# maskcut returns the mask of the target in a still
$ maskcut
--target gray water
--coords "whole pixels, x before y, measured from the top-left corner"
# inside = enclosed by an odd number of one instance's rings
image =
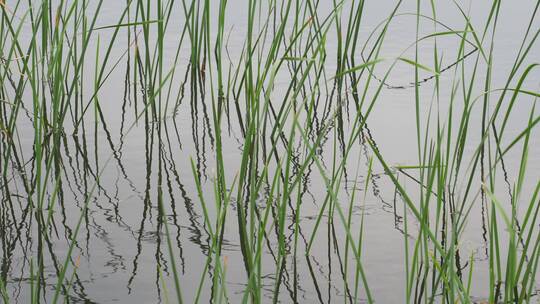
[[[184,300],[190,304],[194,299],[202,276],[207,275],[200,302],[210,302],[210,279],[204,268],[209,252],[209,237],[191,166],[193,159],[210,213],[214,215],[215,140],[209,98],[192,98],[189,76],[189,43],[181,50],[179,64],[175,68],[175,93],[184,85],[184,96],[175,104],[165,109],[161,138],[157,138],[157,123],[135,122],[135,97],[142,94],[126,76],[133,73],[133,59],[124,55],[130,44],[126,29],[121,32],[110,57],[120,62],[98,93],[103,119],[99,118],[96,130],[93,110],[85,116],[84,127],[74,136],[72,127],[67,127],[62,145],[61,185],[49,241],[38,246],[35,238],[38,227],[32,221],[22,217],[24,208],[18,208],[16,217],[20,222],[1,222],[3,232],[0,263],[7,274],[7,289],[13,303],[27,303],[30,299],[30,258],[42,253],[46,262],[43,275],[49,285],[45,287],[44,301],[50,301],[55,288],[57,268],[64,260],[87,194],[96,182],[98,186],[92,196],[72,256],[79,264],[69,300],[75,303],[165,303],[164,279],[171,300],[174,293],[172,273],[163,224],[158,217],[157,190],[162,189],[167,222],[171,233]],[[361,216],[365,216],[362,261],[376,303],[401,303],[405,296],[403,203],[396,195],[395,187],[379,164],[375,164],[368,192],[357,195],[353,215],[353,231],[358,231]],[[293,264],[297,267],[298,301],[304,303],[326,303],[349,302],[342,278],[344,258],[342,251],[345,235],[342,225],[328,225],[328,217],[324,216],[311,251],[306,256],[305,251],[326,193],[324,181],[314,166],[307,173],[300,212],[301,226],[297,259],[288,258],[279,298],[281,303],[293,303]],[[414,86],[398,89],[392,87],[405,86],[414,81],[414,68],[406,64],[398,64],[389,76],[367,124],[370,137],[389,164],[417,164]],[[493,88],[503,87],[518,50],[535,1],[503,1],[496,39],[494,57]],[[225,231],[222,255],[228,258],[227,289],[230,304],[242,301],[246,278],[240,247],[235,204],[231,204]],[[472,208],[461,245],[465,261],[474,253],[475,269],[487,269],[485,230],[481,203]],[[390,27],[380,57],[392,58],[402,54],[414,59],[414,48],[404,50],[415,41],[416,16],[402,15],[395,18]],[[246,34],[247,19],[245,3],[230,1],[226,21],[228,59],[234,67],[238,66]],[[348,203],[354,187],[363,190],[369,161],[373,154],[365,142],[354,145],[347,168],[349,178],[343,182],[339,200]],[[242,135],[236,114],[232,114],[222,137],[227,180],[232,181],[240,168],[242,148]],[[370,32],[389,15],[395,5],[394,1],[367,1],[360,40],[366,41]],[[269,234],[262,260],[264,268],[264,300],[270,302],[273,297],[277,235]],[[535,98],[519,97],[508,128],[508,140],[518,134],[526,125]],[[530,142],[529,165],[525,188],[532,192],[540,177],[540,137],[537,129]],[[185,18],[178,4],[168,30],[165,43],[165,57],[173,61]],[[463,30],[466,22],[452,1],[437,1],[438,20],[455,30]],[[484,24],[492,4],[488,1],[459,1],[477,30]],[[33,130],[31,118],[22,114],[16,125],[26,161],[32,158]],[[443,67],[455,62],[460,37],[447,35],[438,39],[438,47],[443,56]],[[23,205],[27,196],[18,176],[22,172],[8,164],[8,175],[13,178],[1,187],[7,187],[14,200]],[[106,1],[97,25],[115,24],[124,6],[124,1]],[[426,122],[433,99],[433,80],[420,85],[421,117]],[[487,298],[488,272],[476,271],[472,288],[475,300]],[[455,69],[440,74],[441,102],[448,103]],[[84,100],[91,98],[95,52],[91,51],[87,59]],[[334,132],[330,131],[319,158],[329,169],[332,165]],[[480,121],[472,119],[466,153],[473,153],[480,139]],[[328,60],[327,71],[335,71],[336,36],[332,30],[327,43]],[[510,178],[515,179],[519,161],[519,150],[505,158]],[[419,49],[422,63],[433,66],[433,44],[425,43]],[[540,75],[537,70],[526,80],[525,87],[537,91]],[[277,79],[276,100],[289,83],[290,74]],[[351,102],[344,127],[346,135],[354,122],[354,107]],[[398,12],[414,13],[417,1],[405,1]],[[319,16],[327,16],[333,7],[330,0],[318,7]],[[540,50],[535,46],[526,60],[531,63],[540,61]],[[286,241],[292,242],[294,231],[292,218],[288,218]],[[426,34],[433,32],[433,23],[422,21],[421,31]],[[384,61],[373,73],[381,78],[388,66]],[[464,60],[465,66],[472,66],[479,54],[475,53]],[[100,31],[100,40],[106,42],[112,31]],[[507,191],[503,187],[495,194],[508,201]],[[328,103],[330,94],[325,89],[319,97]],[[411,189],[418,185],[404,178],[404,184]],[[95,177],[101,167],[105,168],[98,182]],[[365,55],[358,50],[356,55],[359,63]],[[414,247],[415,235],[405,238]],[[95,50],[98,40],[94,37],[90,50]],[[423,78],[430,73],[421,71]],[[534,28],[540,27],[537,19]]]

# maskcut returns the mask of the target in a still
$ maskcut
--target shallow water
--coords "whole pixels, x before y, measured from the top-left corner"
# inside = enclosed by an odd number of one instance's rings
[[[31,271],[40,255],[43,260],[45,286],[41,296],[44,302],[52,301],[58,270],[65,258],[86,199],[90,195],[88,209],[84,217],[71,258],[77,266],[68,300],[76,303],[152,303],[174,301],[174,282],[163,218],[167,221],[184,299],[188,304],[194,301],[202,277],[206,277],[200,302],[211,301],[212,271],[204,268],[211,250],[209,235],[191,164],[202,184],[203,194],[211,217],[215,218],[214,190],[216,169],[216,131],[213,124],[210,88],[192,87],[189,39],[183,44],[177,66],[172,66],[185,18],[178,2],[165,37],[163,66],[166,72],[174,71],[170,102],[159,109],[163,119],[155,120],[147,113],[136,119],[143,107],[144,89],[135,77],[133,40],[138,29],[125,27],[115,42],[106,71],[112,72],[97,94],[101,111],[97,114],[91,104],[79,129],[67,120],[59,148],[60,153],[54,178],[49,177],[45,199],[56,201],[47,239],[39,238],[41,228],[28,208],[27,197],[36,195],[24,189],[24,176],[34,176],[33,157],[34,131],[32,113],[20,113],[17,122],[18,140],[23,154],[1,159],[7,170],[7,179],[2,181],[1,259],[2,275],[6,276],[8,294],[13,303],[26,303],[30,301]],[[347,175],[340,185],[339,200],[347,207],[354,189],[358,190],[353,206],[351,231],[358,233],[363,216],[362,262],[373,298],[379,303],[400,303],[405,297],[405,242],[414,247],[418,222],[408,223],[410,235],[404,236],[404,204],[383,168],[375,160],[373,176],[364,194],[367,168],[373,152],[365,139],[354,143],[346,168]],[[349,302],[353,291],[343,283],[344,263],[355,264],[354,255],[343,253],[346,234],[337,213],[332,220],[324,213],[310,252],[305,251],[328,191],[323,178],[313,162],[302,176],[301,209],[288,208],[285,233],[287,249],[293,252],[295,240],[294,209],[300,219],[296,256],[289,254],[285,262],[278,301],[283,302],[324,303]],[[389,164],[413,165],[418,163],[415,107],[414,66],[402,63],[396,65],[386,81],[365,127],[364,136],[373,142]],[[518,4],[503,2],[495,42],[492,88],[503,87],[513,63],[535,3],[528,1]],[[471,295],[478,301],[487,297],[488,265],[483,204],[478,200],[472,207],[460,244],[464,261],[473,256],[476,270]],[[235,191],[228,211],[221,256],[227,259],[227,295],[230,303],[241,303],[247,281],[238,230]],[[404,14],[396,17],[389,28],[379,57],[388,58],[399,56],[414,58],[414,47],[406,50],[416,39],[416,16]],[[230,111],[221,133],[226,179],[229,187],[240,169],[244,136],[230,97]],[[241,56],[246,36],[247,16],[244,3],[229,2],[226,16],[227,62],[234,69],[243,64]],[[357,112],[350,94],[344,92],[343,125],[329,128],[317,156],[330,173],[334,156],[340,157],[338,132],[350,135]],[[263,302],[272,302],[276,270],[277,230],[268,228],[262,258]],[[479,55],[477,50],[460,63],[458,70],[451,68],[440,74],[440,114],[445,116],[454,83],[461,73],[469,74]],[[519,97],[510,118],[504,143],[508,143],[526,127],[532,105],[537,102],[533,97]],[[390,14],[395,3],[368,2],[359,41],[366,42],[371,31]],[[531,193],[540,179],[540,134],[537,127],[531,136],[528,169],[523,193]],[[337,100],[331,82],[314,92],[321,102],[314,115],[313,135],[320,131]],[[107,50],[102,46],[96,56],[97,34],[92,40],[86,61],[81,102],[86,105],[93,96],[95,60],[103,57]],[[453,2],[437,2],[437,20],[457,31],[463,31],[466,22]],[[446,35],[436,40],[444,68],[455,63],[460,38],[455,35]],[[419,86],[421,122],[434,115],[434,80],[428,80]],[[475,30],[484,25],[491,4],[486,1],[460,2],[469,14]],[[105,1],[97,23],[99,27],[117,23],[125,2]],[[481,120],[471,119],[463,161],[468,163],[481,138]],[[332,29],[327,36],[325,68],[329,79],[336,69],[337,34]],[[505,157],[506,176],[513,183],[517,178],[521,151],[517,149]],[[279,102],[291,81],[291,75],[285,67],[277,76],[272,98]],[[420,45],[418,56],[424,65],[433,66],[433,40]],[[424,19],[419,25],[422,35],[445,30]],[[510,201],[502,172],[496,193],[502,202]],[[537,92],[540,73],[534,70],[523,86]],[[332,0],[316,8],[320,19],[332,12]],[[540,50],[536,44],[525,61],[531,63],[540,61]],[[398,13],[414,13],[416,1],[405,1]],[[306,155],[299,137],[293,152],[299,161]],[[383,62],[372,73],[381,79],[390,64]],[[104,46],[113,31],[101,29],[98,40]],[[257,201],[262,211],[269,190],[264,186]],[[419,186],[402,175],[403,184],[412,191]],[[474,96],[483,93],[483,80],[477,80]],[[358,48],[354,55],[359,64],[366,55]],[[27,92],[26,107],[32,109],[31,92]],[[471,115],[480,117],[482,108],[478,105]],[[420,79],[430,77],[430,72],[420,70]],[[7,141],[2,136],[2,153],[6,153]],[[360,302],[368,301],[360,286]],[[431,8],[426,4],[421,10],[427,14]],[[8,195],[13,206],[8,213]],[[373,80],[371,87],[376,88],[380,82]],[[540,25],[536,19],[533,27],[536,31]],[[354,282],[354,270],[347,275]],[[166,215],[161,216],[159,201]],[[52,181],[59,180],[57,190]],[[24,15],[24,7],[16,14]]]

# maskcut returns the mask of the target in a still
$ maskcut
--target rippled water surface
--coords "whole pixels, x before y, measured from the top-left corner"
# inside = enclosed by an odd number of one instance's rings
[[[79,303],[176,303],[175,271],[184,301],[240,303],[244,301],[320,303],[359,302],[395,303],[420,301],[449,302],[440,293],[458,280],[469,289],[473,303],[489,299],[492,212],[499,212],[500,258],[505,272],[509,236],[503,217],[517,203],[516,227],[523,223],[524,216],[540,181],[540,147],[538,127],[530,128],[526,173],[520,178],[524,137],[489,171],[496,158],[538,118],[537,101],[540,73],[533,67],[520,88],[528,93],[505,92],[501,109],[492,125],[481,118],[495,114],[502,87],[516,88],[528,65],[540,61],[538,44],[534,42],[510,83],[506,85],[525,36],[528,44],[540,28],[534,1],[502,1],[494,30],[490,1],[422,1],[418,9],[416,1],[366,1],[355,38],[348,37],[348,26],[362,1],[293,1],[286,17],[287,1],[257,3],[250,21],[248,0],[227,2],[223,25],[219,20],[220,1],[209,1],[208,16],[203,1],[152,1],[117,1],[80,1],[70,13],[72,1],[50,3],[50,33],[33,32],[33,24],[41,27],[42,2],[2,1],[2,17],[12,21],[2,23],[1,159],[0,266],[5,292],[11,303],[53,302],[58,289],[60,301]],[[398,181],[444,247],[456,246],[446,259],[460,278],[444,278],[437,268],[443,260],[394,182]],[[447,156],[454,159],[441,193],[429,188],[446,173],[442,165],[434,175],[425,164]],[[281,29],[285,32],[274,59],[266,66],[276,36]],[[245,225],[251,255],[247,257],[240,229]],[[486,183],[500,203],[500,209],[480,187]],[[533,301],[540,284],[533,281],[527,300]],[[27,52],[34,72],[34,76],[22,67]],[[526,266],[539,255],[530,245]],[[457,135],[466,112],[466,137]],[[526,240],[517,238],[517,251],[520,258]],[[530,228],[534,242],[540,229],[537,222]],[[483,158],[476,157],[481,141],[485,142]],[[64,265],[68,265],[63,282],[59,283]],[[91,33],[86,50],[82,41]],[[514,195],[518,184],[522,189],[518,198]],[[377,153],[391,169],[386,171]],[[54,35],[55,26],[65,31]]]

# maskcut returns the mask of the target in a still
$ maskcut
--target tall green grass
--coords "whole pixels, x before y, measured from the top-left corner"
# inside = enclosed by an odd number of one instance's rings
[[[10,303],[11,255],[23,236],[8,238],[8,224],[36,227],[31,237],[36,244],[29,268],[30,302],[69,302],[78,280],[79,257],[74,256],[82,231],[88,227],[89,208],[103,189],[102,176],[111,162],[121,164],[121,146],[133,129],[144,127],[147,178],[143,218],[152,207],[151,183],[156,183],[157,226],[165,238],[163,246],[170,270],[166,280],[163,264],[156,265],[165,302],[202,302],[204,297],[221,304],[237,301],[227,278],[230,258],[224,250],[226,236],[234,226],[244,275],[241,302],[302,302],[299,278],[309,276],[298,260],[310,259],[323,247],[340,262],[343,299],[335,300],[352,303],[378,301],[368,274],[374,267],[363,259],[369,248],[364,238],[371,233],[363,210],[356,224],[354,210],[365,208],[376,173],[395,188],[394,211],[403,226],[403,303],[474,303],[479,292],[490,303],[533,303],[540,255],[539,211],[540,180],[529,160],[540,119],[534,107],[540,94],[525,84],[538,71],[533,52],[538,35],[536,3],[523,33],[519,33],[520,49],[502,87],[495,87],[492,74],[499,73],[495,59],[498,20],[503,13],[500,0],[493,1],[484,23],[478,25],[456,1],[452,6],[462,19],[461,28],[452,28],[438,19],[439,3],[416,1],[414,12],[403,12],[404,1],[398,1],[367,34],[364,30],[364,17],[383,12],[369,11],[364,0],[332,1],[329,9],[322,10],[323,1],[246,0],[242,46],[230,51],[231,12],[239,5],[225,0],[125,0],[113,24],[102,24],[105,1],[0,1],[1,15],[0,113],[2,184],[2,214],[0,222],[4,256],[0,276],[0,297]],[[211,142],[210,156],[216,167],[207,181],[197,154],[191,160],[191,169],[197,207],[201,209],[208,250],[198,273],[198,290],[184,290],[172,225],[179,228],[174,202],[168,206],[169,168],[170,133],[178,111],[191,111],[193,119],[202,112],[202,124]],[[415,133],[407,144],[415,147],[415,162],[393,166],[375,141],[368,125],[388,90],[407,87],[413,93]],[[82,160],[85,196],[69,230],[66,254],[57,255],[51,247],[64,205],[63,189],[69,181],[64,175],[66,136],[72,136]],[[121,131],[119,148],[111,137],[104,106],[107,84],[119,82],[114,76],[124,64],[127,94],[133,99],[133,114]],[[389,31],[400,18],[415,18],[415,39],[398,57],[385,56]],[[485,225],[487,264],[476,264],[477,253],[463,246],[468,225],[480,208]],[[318,198],[319,207],[311,225],[303,224],[306,187],[314,177],[320,179],[325,195]],[[414,77],[408,86],[390,85],[394,68],[405,64]],[[241,143],[237,163],[227,163],[228,137],[237,129]],[[529,116],[519,132],[509,132],[517,108],[531,107]],[[457,41],[450,60],[438,43],[449,36]],[[205,144],[193,122],[193,141],[198,150]],[[427,44],[434,51],[428,63],[420,49]],[[474,278],[488,272],[489,283],[479,286]],[[345,184],[362,180],[364,186],[347,191]],[[25,145],[22,134],[32,131],[32,146]],[[100,152],[104,143],[110,146],[109,156],[103,159]],[[53,263],[54,281],[42,274]],[[359,148],[371,154],[363,167]],[[27,197],[12,199],[22,186]],[[270,271],[271,292],[265,292]],[[318,292],[317,278],[309,273]],[[184,83],[177,74],[185,70]],[[432,26],[425,35],[425,22]],[[143,219],[139,234],[145,232]],[[520,164],[509,169],[508,163]]]

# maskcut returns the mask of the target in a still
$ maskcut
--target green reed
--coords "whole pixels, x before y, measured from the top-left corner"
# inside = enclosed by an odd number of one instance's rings
[[[156,266],[165,301],[181,303],[209,298],[221,304],[235,301],[226,277],[229,258],[223,248],[228,229],[235,226],[243,265],[242,302],[283,302],[285,280],[292,276],[290,300],[299,303],[300,258],[309,261],[321,240],[340,258],[343,302],[377,302],[368,271],[372,267],[362,259],[369,249],[364,238],[371,233],[363,210],[357,227],[353,221],[354,208],[365,208],[376,171],[395,187],[394,213],[402,213],[405,303],[472,303],[475,291],[486,291],[489,303],[532,303],[540,259],[539,208],[540,179],[530,172],[529,155],[540,118],[534,108],[540,93],[525,85],[537,68],[530,53],[540,32],[535,26],[538,4],[531,14],[526,31],[520,34],[521,46],[503,87],[493,87],[493,74],[498,72],[494,58],[501,1],[493,1],[485,23],[478,27],[459,3],[453,4],[463,21],[462,28],[452,28],[438,20],[438,3],[430,1],[427,13],[417,0],[414,12],[402,13],[403,1],[398,1],[383,21],[366,35],[362,32],[367,8],[365,0],[333,1],[330,11],[321,12],[322,0],[245,1],[245,35],[238,59],[230,59],[228,41],[233,3],[225,0],[126,0],[115,24],[101,24],[104,1],[42,1],[37,3],[23,1],[1,2],[0,42],[2,51],[0,116],[2,183],[2,228],[8,221],[36,225],[37,252],[30,257],[30,302],[42,303],[48,285],[53,285],[52,303],[68,302],[78,280],[79,257],[74,256],[82,230],[87,229],[89,207],[103,189],[102,178],[108,164],[122,161],[107,125],[103,87],[116,80],[111,76],[125,64],[127,83],[133,83],[134,114],[119,140],[123,142],[139,124],[143,125],[148,171],[156,174],[157,225],[165,238],[164,246],[171,273],[166,275],[159,261]],[[170,120],[185,105],[185,94],[193,112],[202,110],[212,145],[211,156],[216,165],[209,182],[202,179],[199,161],[191,157],[191,171],[209,249],[200,270],[197,290],[184,290],[173,233],[174,225],[167,214],[176,210],[167,204],[168,157]],[[398,63],[413,69],[415,141],[415,163],[391,165],[370,134],[368,125]],[[63,203],[62,189],[68,181],[63,175],[66,133],[82,140],[84,197],[68,238],[68,250],[57,257],[50,245]],[[486,208],[487,268],[475,262],[475,253],[463,247],[464,234],[475,208]],[[391,26],[398,20],[408,16],[416,20],[415,41],[394,59],[383,55]],[[309,232],[302,224],[305,189],[313,174],[321,180],[325,192]],[[526,126],[516,135],[508,131],[515,110],[527,98],[534,98]],[[234,128],[240,129],[241,146],[238,164],[226,162],[226,138]],[[32,120],[33,141],[31,158],[21,140],[23,114]],[[3,264],[0,277],[0,292],[3,302],[9,303],[10,265]],[[439,39],[456,37],[455,56],[446,67]],[[27,196],[22,202],[12,200],[14,168],[25,173],[18,176]],[[479,287],[473,279],[478,272],[489,273],[489,285]],[[431,42],[433,62],[425,62],[419,48]],[[350,181],[351,167],[355,186],[363,178],[363,187],[348,192],[343,185]],[[365,167],[355,149],[361,146],[371,154]],[[55,281],[43,275],[49,259],[54,263]],[[97,157],[105,139],[112,149],[108,158]],[[442,75],[450,77],[450,94],[443,93]],[[173,29],[176,33],[172,59],[167,46]],[[507,168],[509,154],[518,158],[518,168]],[[148,180],[144,209],[152,208]],[[264,293],[268,271],[272,276],[271,292]],[[433,28],[431,34],[423,34],[426,20]],[[499,194],[508,186],[510,197],[502,199]],[[535,187],[532,191],[524,186],[531,178]],[[471,127],[476,120],[481,120],[480,130]],[[185,82],[181,83],[179,70],[185,70]],[[93,146],[88,143],[88,135],[94,135]],[[425,92],[430,90],[431,100],[425,100]],[[181,29],[173,28],[178,17]],[[189,60],[181,59],[187,49]],[[332,156],[324,159],[322,149]]]

